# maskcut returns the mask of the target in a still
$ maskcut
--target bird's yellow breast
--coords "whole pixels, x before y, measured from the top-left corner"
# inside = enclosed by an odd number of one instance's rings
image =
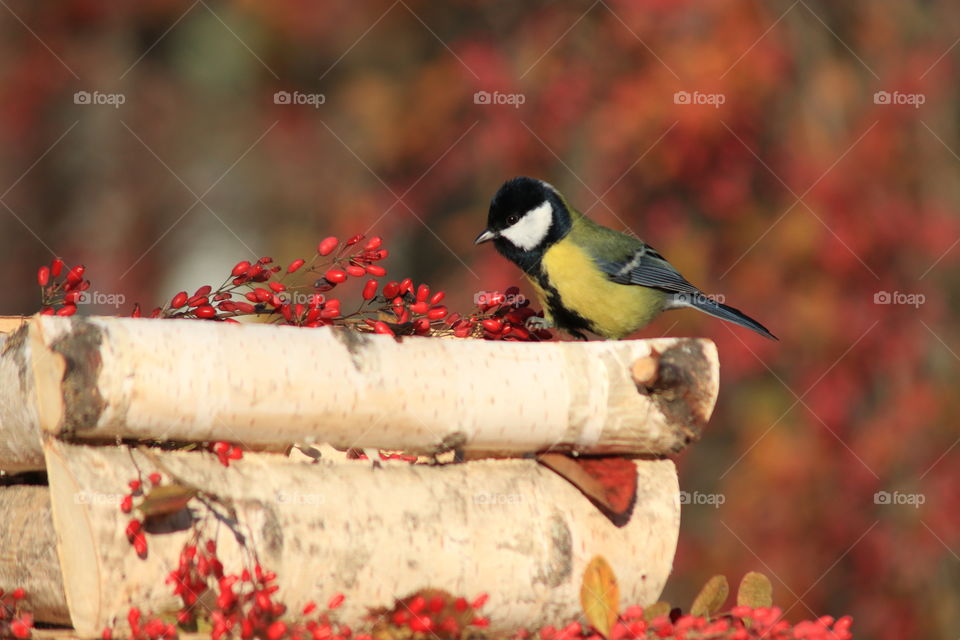
[[[572,242],[561,241],[548,249],[542,257],[541,268],[549,283],[558,293],[561,304],[568,309],[577,313],[592,323],[594,332],[606,338],[619,339],[644,326],[663,310],[665,297],[662,292],[645,287],[615,283],[601,271],[588,253]],[[532,280],[546,315],[550,317],[545,291],[536,281]]]

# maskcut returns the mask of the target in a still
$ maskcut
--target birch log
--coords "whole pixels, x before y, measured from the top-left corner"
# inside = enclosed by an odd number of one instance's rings
[[[579,594],[584,567],[594,555],[603,555],[616,571],[623,605],[655,602],[670,571],[678,535],[680,512],[676,471],[671,460],[638,461],[638,495],[631,519],[621,529],[611,524],[578,490],[554,473],[527,459],[488,460],[441,466],[386,463],[379,470],[364,462],[306,464],[267,454],[250,454],[225,469],[211,455],[199,452],[158,452],[148,455],[135,451],[132,456],[145,473],[156,469],[155,462],[179,480],[232,500],[241,526],[265,566],[278,573],[279,599],[294,613],[310,600],[324,602],[338,591],[347,597],[337,616],[351,625],[362,625],[370,607],[392,607],[395,600],[429,587],[472,598],[487,591],[493,631],[507,631],[553,623],[580,614]],[[130,452],[124,448],[75,445],[50,439],[46,446],[52,502],[67,599],[73,623],[80,633],[95,632],[123,617],[132,604],[157,612],[177,608],[164,579],[175,564],[188,532],[148,534],[149,556],[139,560],[123,534],[127,519],[117,507],[117,496],[136,473]],[[240,551],[228,528],[211,522],[208,531],[217,538],[218,552],[228,572],[238,572]]]
[[[59,437],[107,441],[117,439],[196,441],[225,440],[248,445],[328,442],[338,447],[379,448],[431,453],[453,449],[517,454],[548,450],[574,450],[588,453],[673,454],[698,437],[717,400],[718,364],[715,345],[708,340],[669,338],[639,341],[572,343],[517,343],[413,337],[398,342],[390,337],[332,329],[305,330],[287,327],[159,320],[37,317],[30,329],[41,428]],[[637,359],[656,359],[660,384],[637,385],[630,370]]]
[[[18,587],[23,588],[27,595],[26,605],[36,620],[49,623],[66,624],[70,623],[57,553],[56,537],[51,516],[50,498],[47,487],[35,486],[9,485],[0,487],[0,589],[7,593]]]
[[[30,364],[30,346],[27,339],[27,328],[23,327],[9,334],[0,334],[0,472],[9,474],[42,469],[44,464],[36,406],[34,399],[34,379]]]

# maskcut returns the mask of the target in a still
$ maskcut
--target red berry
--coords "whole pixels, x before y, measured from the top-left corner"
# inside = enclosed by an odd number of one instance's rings
[[[85,269],[84,265],[77,265],[70,270],[67,274],[66,279],[68,283],[79,283],[82,279]]]
[[[435,305],[439,304],[445,297],[445,292],[441,291],[437,291],[430,299],[430,304]]]
[[[430,290],[429,286],[425,284],[421,284],[417,289],[416,294],[416,302],[422,302],[426,301],[430,294]]]
[[[364,300],[370,300],[375,297],[378,286],[378,282],[374,279],[370,279],[365,285],[362,292],[362,296]]]
[[[70,316],[75,314],[77,310],[76,306],[72,304],[67,304],[56,312],[56,315],[63,317]]]
[[[231,272],[231,276],[237,277],[243,275],[247,273],[251,266],[250,262],[246,261],[239,261],[234,267]]]
[[[366,268],[366,272],[376,277],[382,277],[386,275],[386,269],[378,265],[369,264]]]
[[[383,293],[384,297],[389,300],[395,298],[399,292],[400,287],[398,282],[392,281],[384,285]]]
[[[181,291],[175,295],[172,299],[170,304],[171,308],[176,309],[182,308],[187,302],[188,296],[185,291]]]
[[[336,284],[344,282],[347,278],[347,273],[342,270],[336,269],[331,269],[326,272],[324,277],[328,282]]]
[[[263,264],[270,264],[273,262],[273,258],[269,256],[265,256],[258,259],[258,263]]]
[[[399,294],[402,295],[410,291],[412,291],[413,287],[412,281],[409,277],[400,282]]]
[[[142,485],[140,479],[134,479],[127,484],[132,492],[136,492],[140,490]]]
[[[489,627],[489,619],[485,617],[475,617],[470,625],[478,627]]]
[[[287,630],[287,625],[281,621],[275,621],[267,628],[267,636],[268,640],[278,640],[286,634]]]
[[[488,593],[482,593],[470,604],[471,608],[475,609],[479,609],[483,607],[486,603],[489,597]]]
[[[64,266],[63,260],[59,258],[55,258],[51,263],[51,273],[53,277],[59,277],[61,273]]]
[[[418,614],[422,612],[426,607],[426,601],[424,597],[420,595],[416,596],[409,602],[408,607],[411,613]]]
[[[204,296],[208,296],[212,291],[212,287],[209,285],[203,285],[194,292],[194,297]]]
[[[290,264],[287,268],[287,273],[293,273],[299,269],[305,264],[305,260],[301,259],[297,259],[290,263]]]
[[[317,607],[316,603],[310,600],[305,606],[302,611],[303,615],[308,615],[314,611]]]
[[[456,611],[461,612],[465,611],[468,607],[468,604],[465,598],[459,596],[454,603],[454,607]]]
[[[338,239],[335,237],[327,237],[319,243],[317,251],[320,256],[326,256],[333,252],[339,243]]]
[[[104,628],[101,635],[101,639],[104,640],[112,640],[113,636],[112,633],[112,629],[108,628]]]
[[[208,304],[203,306],[197,307],[194,313],[199,318],[207,319],[212,318],[216,316],[216,309]]]
[[[131,538],[140,532],[142,524],[139,520],[135,519],[131,519],[126,527],[125,532],[128,538]]]
[[[121,499],[120,508],[122,512],[126,514],[131,512],[132,508],[132,495],[128,494]]]
[[[24,639],[30,637],[30,627],[20,620],[16,620],[10,625],[10,629],[14,637],[20,639]]]
[[[431,599],[429,603],[429,608],[431,612],[435,613],[439,613],[444,607],[444,601],[443,597],[439,595],[434,595]]]
[[[25,590],[18,587],[11,592],[11,596],[12,596],[14,600],[22,600],[25,596]]]
[[[286,286],[281,283],[277,282],[269,282],[268,285],[274,292],[278,293],[282,292],[286,290]]]
[[[376,250],[380,248],[382,244],[382,238],[378,236],[374,236],[367,242],[364,248],[365,251],[372,251]]]
[[[50,277],[50,268],[46,266],[41,266],[38,271],[37,278],[39,286],[44,287],[49,283]]]
[[[435,320],[442,319],[446,316],[448,312],[447,307],[443,306],[437,306],[432,308],[428,311],[427,316],[430,320]]]
[[[494,318],[490,318],[482,321],[483,328],[491,333],[499,333],[502,329],[502,322],[498,319]]]
[[[346,246],[352,246],[360,241],[364,238],[364,234],[358,234],[353,236],[346,241]]]
[[[152,472],[149,476],[150,481],[153,486],[158,486],[161,482],[161,474],[157,472]]]
[[[338,593],[331,597],[328,603],[327,608],[332,610],[338,608],[343,602],[345,598],[344,594]]]
[[[362,277],[366,274],[366,270],[362,267],[355,265],[350,265],[345,268],[347,273],[351,276],[356,277]]]
[[[377,321],[374,327],[374,332],[378,334],[383,334],[388,335],[395,336],[394,331],[385,323],[381,321]]]

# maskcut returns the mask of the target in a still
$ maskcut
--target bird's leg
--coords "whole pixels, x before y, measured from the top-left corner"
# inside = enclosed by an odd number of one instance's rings
[[[555,323],[552,321],[546,318],[538,316],[532,316],[526,320],[525,324],[526,328],[532,331],[550,329],[555,328]]]

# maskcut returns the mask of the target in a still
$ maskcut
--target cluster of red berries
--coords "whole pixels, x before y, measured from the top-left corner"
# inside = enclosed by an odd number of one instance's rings
[[[14,638],[21,639],[30,638],[33,625],[33,616],[28,612],[22,611],[22,606],[26,595],[23,588],[17,588],[7,594],[0,588],[0,638]]]
[[[225,441],[215,441],[207,445],[208,450],[215,454],[222,465],[229,468],[230,462],[242,459],[243,451],[239,446]]]
[[[643,607],[633,606],[627,608],[611,630],[606,640],[633,640],[651,638],[685,640],[848,640],[853,637],[850,629],[853,620],[848,616],[836,620],[828,615],[813,621],[805,621],[792,625],[782,618],[782,610],[777,607],[758,607],[736,606],[726,615],[716,616],[710,619],[700,616],[675,614],[655,616],[650,620],[645,619]],[[604,640],[603,636],[593,629],[575,621],[560,629],[552,626],[545,627],[538,632],[539,640]],[[516,635],[516,640],[525,640],[532,635],[526,630]]]
[[[254,262],[239,261],[218,289],[204,284],[191,294],[180,290],[165,306],[154,308],[148,317],[203,319],[235,323],[238,316],[273,316],[277,323],[303,327],[344,326],[358,330],[397,336],[407,335],[473,337],[494,340],[548,340],[552,337],[549,331],[527,329],[525,322],[536,314],[514,287],[504,293],[491,292],[478,302],[478,311],[465,316],[450,312],[442,303],[446,293],[432,290],[427,284],[415,285],[411,279],[381,283],[377,279],[386,276],[386,269],[377,263],[389,256],[379,236],[365,240],[364,235],[356,235],[344,241],[332,236],[321,241],[312,260],[296,259],[284,269],[267,255]],[[91,283],[83,279],[84,267],[78,266],[66,271],[62,260],[56,258],[51,265],[41,267],[38,273],[44,307],[42,313],[68,315],[75,313],[77,301]],[[364,282],[358,307],[351,312],[343,312],[340,298],[329,295],[331,291],[351,278],[361,278],[371,276]],[[293,286],[285,282],[287,277],[302,270],[317,274],[318,278],[311,283]],[[130,315],[137,318],[143,315],[138,303]],[[506,302],[518,298],[520,303]]]
[[[41,266],[38,270],[37,281],[41,289],[41,314],[48,315],[70,316],[76,313],[78,303],[82,300],[83,292],[90,288],[90,281],[83,278],[86,269],[82,264],[68,269],[62,259],[56,258],[50,264]]]
[[[134,518],[129,519],[125,532],[126,537],[140,558],[145,558],[147,554],[147,542],[144,527],[144,519]],[[144,495],[141,479],[133,479],[128,484],[130,492],[124,495],[120,503],[120,511],[125,514],[131,514],[133,507],[133,499]],[[161,482],[161,474],[154,472],[149,475],[149,480],[152,486],[159,486]]]
[[[481,337],[488,340],[529,341],[545,341],[553,338],[550,331],[540,328],[531,328],[526,325],[530,319],[543,316],[530,308],[530,301],[521,296],[518,287],[511,287],[503,292],[488,292],[476,301],[478,312],[467,318],[460,319],[452,324],[453,334],[457,337]]]
[[[476,613],[486,604],[488,594],[482,594],[470,602],[462,597],[454,597],[445,592],[437,590],[425,590],[419,593],[399,601],[391,611],[381,614],[378,621],[374,625],[374,637],[408,637],[413,634],[438,640],[454,640],[461,637],[468,628],[485,628],[489,626],[489,619]]]

